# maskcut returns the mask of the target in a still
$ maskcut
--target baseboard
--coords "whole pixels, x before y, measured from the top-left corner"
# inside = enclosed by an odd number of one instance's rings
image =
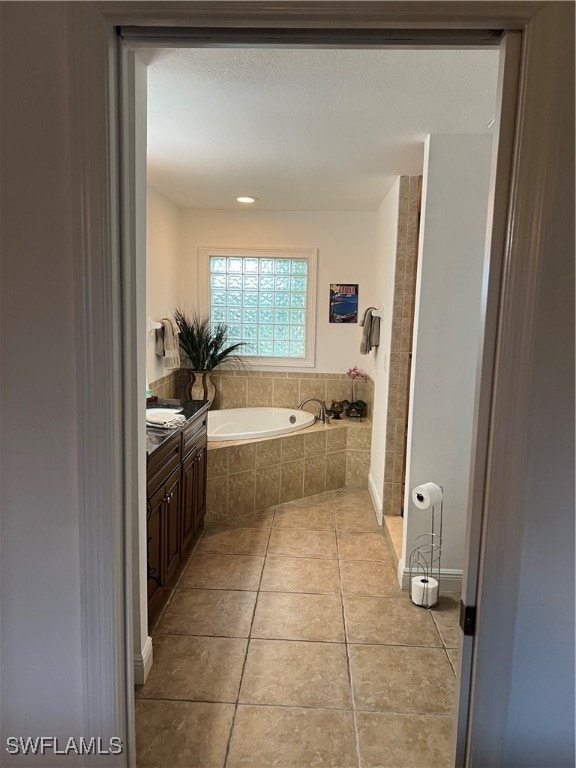
[[[454,592],[461,593],[463,573],[461,569],[442,569],[440,573],[440,593]],[[410,582],[410,571],[405,566],[404,560],[400,559],[398,563],[397,574],[399,584],[404,591],[408,591]]]
[[[152,666],[153,660],[153,648],[151,636],[147,636],[146,640],[141,654],[135,654],[134,659],[134,681],[136,685],[141,685],[145,684],[148,675]]]
[[[377,519],[379,525],[383,525],[383,503],[379,495],[375,484],[373,478],[371,474],[369,474],[368,479],[368,488]]]

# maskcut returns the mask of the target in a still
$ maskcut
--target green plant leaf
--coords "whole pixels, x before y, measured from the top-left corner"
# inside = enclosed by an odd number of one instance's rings
[[[241,363],[241,359],[237,352],[245,343],[239,342],[229,345],[228,340],[228,328],[226,324],[218,323],[212,328],[209,315],[194,312],[190,315],[177,308],[174,313],[175,322],[179,330],[179,343],[183,365],[197,371],[212,370],[225,361],[237,363]]]

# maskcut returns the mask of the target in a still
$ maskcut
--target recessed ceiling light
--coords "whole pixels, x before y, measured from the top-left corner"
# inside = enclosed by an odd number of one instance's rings
[[[239,196],[236,198],[238,202],[245,204],[251,204],[255,202],[256,202],[257,198],[256,197],[248,196]]]

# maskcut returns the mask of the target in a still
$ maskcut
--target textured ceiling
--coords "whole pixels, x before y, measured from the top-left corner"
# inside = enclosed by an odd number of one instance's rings
[[[397,175],[421,173],[424,139],[428,133],[485,133],[495,110],[498,52],[494,50],[449,51],[415,50],[372,51],[309,49],[161,49],[149,52],[148,87],[148,151],[150,184],[180,206],[199,208],[230,209],[242,207],[234,199],[240,194],[257,196],[260,210],[376,210]]]

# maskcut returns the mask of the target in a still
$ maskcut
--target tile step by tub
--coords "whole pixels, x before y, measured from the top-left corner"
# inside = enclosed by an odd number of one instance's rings
[[[209,443],[208,458],[207,519],[214,523],[235,517],[239,519],[254,512],[323,492],[343,488],[366,488],[370,463],[371,425],[367,420],[358,424],[346,421],[326,427],[318,424],[291,435],[247,441],[229,441],[221,443]]]

